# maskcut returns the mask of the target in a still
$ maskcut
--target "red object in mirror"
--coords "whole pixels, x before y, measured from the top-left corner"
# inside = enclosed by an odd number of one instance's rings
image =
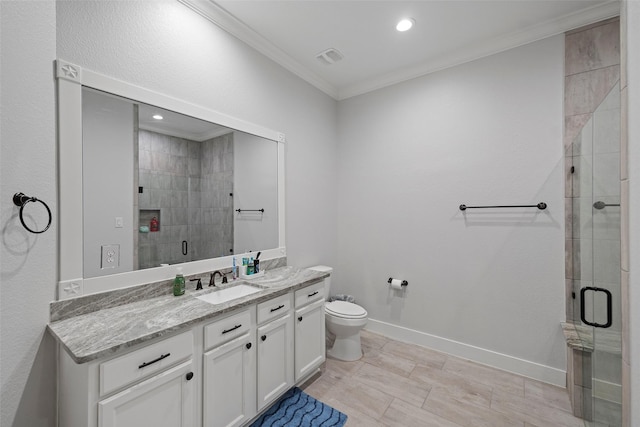
[[[150,230],[151,232],[155,232],[159,231],[159,222],[156,217],[153,217],[150,222]]]

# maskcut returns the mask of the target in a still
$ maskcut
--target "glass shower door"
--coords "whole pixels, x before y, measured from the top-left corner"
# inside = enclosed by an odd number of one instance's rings
[[[591,342],[592,351],[589,363],[584,363],[583,378],[590,378],[591,392],[585,394],[583,402],[587,416],[586,426],[621,426],[621,403],[622,399],[621,384],[621,350],[620,233],[620,181],[619,176],[620,154],[620,106],[619,87],[617,84],[595,111],[583,130],[581,140],[579,169],[580,196],[577,200],[581,234],[580,239],[580,312],[585,342]]]

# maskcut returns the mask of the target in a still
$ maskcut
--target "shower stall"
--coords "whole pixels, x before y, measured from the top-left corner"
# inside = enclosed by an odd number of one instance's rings
[[[622,346],[620,197],[620,133],[621,111],[619,76],[619,20],[616,18],[567,33],[565,59],[565,119],[567,186],[567,322],[564,326],[568,344],[568,388],[571,395],[574,414],[583,418],[586,426],[602,426],[617,427],[622,425]]]
[[[621,336],[620,251],[620,193],[619,172],[620,92],[617,83],[585,125],[574,143],[573,182],[574,186],[573,213],[574,290],[573,297],[576,330],[586,352],[591,352],[583,358],[581,377],[590,380],[590,384],[586,380],[582,403],[588,425],[606,425],[612,427],[621,426]]]

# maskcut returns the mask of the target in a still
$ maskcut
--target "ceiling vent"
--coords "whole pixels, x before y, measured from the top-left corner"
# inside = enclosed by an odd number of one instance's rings
[[[337,50],[338,49],[330,48],[316,55],[316,58],[321,62],[326,65],[331,65],[343,59],[344,55]]]

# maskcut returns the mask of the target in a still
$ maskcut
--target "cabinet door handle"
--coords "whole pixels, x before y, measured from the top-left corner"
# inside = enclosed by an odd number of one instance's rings
[[[252,343],[247,343],[246,346],[247,349],[250,349],[252,347]]]
[[[186,380],[189,381],[193,378],[194,375],[193,372],[188,372],[186,375]]]
[[[140,369],[158,362],[170,356],[170,352],[166,354],[162,355],[156,359],[153,360],[149,362],[145,362],[137,367]]]
[[[235,330],[241,327],[243,325],[239,324],[229,329],[224,330],[223,329],[222,334],[225,334]]]
[[[309,298],[318,294],[318,291],[316,291],[308,295]]]
[[[298,318],[298,321],[302,321],[303,319],[302,315],[301,317],[300,315]]]
[[[281,305],[277,307],[270,310],[272,312],[274,312],[284,307],[284,305]]]
[[[266,335],[262,335],[261,338],[262,341],[265,341],[267,337]]]

